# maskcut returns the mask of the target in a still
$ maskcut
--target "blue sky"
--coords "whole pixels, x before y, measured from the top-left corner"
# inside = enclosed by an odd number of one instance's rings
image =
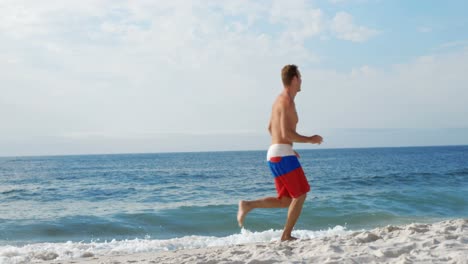
[[[353,15],[355,23],[379,30],[379,34],[363,43],[351,43],[341,40],[323,42],[312,40],[307,43],[308,47],[316,51],[325,59],[319,67],[327,67],[344,71],[361,64],[367,64],[382,67],[387,67],[395,64],[407,62],[415,58],[436,52],[444,52],[449,48],[441,48],[444,44],[468,39],[468,31],[466,27],[468,19],[464,12],[468,7],[468,2],[463,1],[343,1],[339,4],[332,4],[328,1],[320,1],[327,13],[333,14],[344,10]]]
[[[463,11],[468,10],[467,1],[398,1],[368,0],[266,1],[145,1],[90,0],[73,2],[7,0],[0,3],[0,117],[3,123],[0,132],[0,156],[29,155],[264,149],[268,148],[269,138],[266,130],[272,101],[282,88],[279,73],[282,66],[291,63],[299,64],[303,77],[303,90],[296,99],[300,119],[298,131],[304,135],[322,134],[326,143],[319,147],[301,144],[297,148],[322,148],[468,144],[468,76],[468,18]]]

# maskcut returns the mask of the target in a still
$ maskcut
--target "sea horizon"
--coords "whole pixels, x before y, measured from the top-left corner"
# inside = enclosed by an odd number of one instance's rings
[[[264,149],[250,149],[218,150],[180,151],[176,151],[134,152],[130,152],[88,153],[55,154],[49,154],[41,155],[43,154],[25,155],[8,155],[4,156],[0,155],[0,158],[17,158],[40,157],[50,157],[83,156],[115,155],[136,155],[159,154],[174,154],[181,153],[179,154],[200,153],[207,153],[211,152],[215,153],[217,152],[221,153],[228,152],[242,152],[261,151],[265,151],[269,150],[267,145]],[[390,146],[380,146],[346,147],[324,147],[320,146],[300,148],[293,146],[294,149],[299,151],[304,150],[341,150],[364,149],[372,149],[395,148],[421,148],[444,147],[461,147],[468,146],[468,144],[442,144],[440,145],[412,145]],[[296,146],[299,143],[295,143]]]

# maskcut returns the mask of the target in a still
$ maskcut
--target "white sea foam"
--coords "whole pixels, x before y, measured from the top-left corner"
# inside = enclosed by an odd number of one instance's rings
[[[164,240],[152,239],[115,240],[102,242],[93,242],[89,243],[79,242],[53,243],[42,243],[30,244],[18,247],[16,246],[0,246],[0,263],[8,264],[13,263],[29,263],[34,261],[49,260],[60,260],[98,256],[107,256],[151,252],[169,251],[183,249],[205,248],[219,246],[225,246],[263,242],[270,242],[279,240],[282,231],[278,230],[271,230],[260,232],[253,232],[242,228],[240,233],[224,237],[202,236],[188,236]],[[345,227],[337,226],[331,229],[321,231],[299,230],[294,231],[292,234],[300,239],[309,239],[327,236],[345,235],[351,233]]]

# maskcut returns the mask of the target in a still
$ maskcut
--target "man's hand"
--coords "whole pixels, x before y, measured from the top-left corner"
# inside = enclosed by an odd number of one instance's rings
[[[311,136],[310,139],[309,143],[316,144],[321,144],[323,142],[323,138],[319,135],[313,135],[315,136]]]

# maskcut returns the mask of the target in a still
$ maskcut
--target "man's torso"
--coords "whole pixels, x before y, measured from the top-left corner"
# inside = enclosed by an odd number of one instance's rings
[[[275,101],[272,108],[272,112],[270,122],[270,131],[272,139],[271,144],[293,144],[292,141],[284,137],[281,126],[281,115],[286,115],[285,120],[287,121],[284,125],[286,130],[291,130],[295,131],[298,121],[298,115],[295,106],[294,102],[289,96],[284,94],[280,94]]]

